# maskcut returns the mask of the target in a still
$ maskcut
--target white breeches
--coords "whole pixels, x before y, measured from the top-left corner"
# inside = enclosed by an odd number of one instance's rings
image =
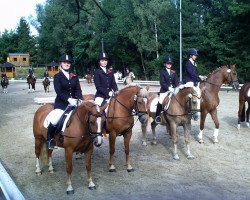
[[[49,113],[47,117],[48,121],[54,125],[57,125],[60,119],[64,112],[64,110],[59,109],[55,109],[53,110]]]
[[[168,91],[164,93],[160,93],[159,98],[159,100],[158,100],[160,104],[162,104],[164,99],[165,99],[166,95],[167,97],[169,93],[169,91]]]

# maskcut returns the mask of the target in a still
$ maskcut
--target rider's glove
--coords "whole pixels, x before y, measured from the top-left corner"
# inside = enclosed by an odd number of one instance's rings
[[[174,88],[172,87],[170,87],[168,88],[170,92],[174,92]]]
[[[72,106],[77,106],[77,99],[71,98],[69,98],[68,101],[71,107]]]

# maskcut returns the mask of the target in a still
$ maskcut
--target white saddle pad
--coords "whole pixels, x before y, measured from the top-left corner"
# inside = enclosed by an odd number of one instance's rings
[[[150,107],[150,112],[156,112],[158,101],[158,97],[155,97],[152,101]]]
[[[247,96],[250,97],[250,88],[247,93]]]

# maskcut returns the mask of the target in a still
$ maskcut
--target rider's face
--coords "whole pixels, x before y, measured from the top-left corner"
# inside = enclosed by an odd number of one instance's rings
[[[197,57],[196,55],[192,55],[191,58],[194,62],[195,61]]]
[[[61,62],[61,65],[62,69],[67,70],[69,70],[71,65],[71,63],[66,61],[67,62]]]
[[[100,66],[105,67],[107,66],[108,62],[108,60],[106,59],[102,59],[99,61],[100,65]]]
[[[171,63],[167,63],[165,64],[166,68],[170,69],[172,66],[172,64]]]

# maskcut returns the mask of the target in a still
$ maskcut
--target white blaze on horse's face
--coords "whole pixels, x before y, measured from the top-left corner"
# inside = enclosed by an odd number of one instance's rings
[[[230,73],[231,71],[231,69],[227,69],[227,72]]]
[[[97,117],[97,133],[101,133],[102,129],[101,124],[102,119],[101,116],[99,117]],[[102,137],[103,136],[99,135],[97,137],[98,142],[97,140],[97,145],[101,145],[102,141]],[[97,104],[96,106],[96,109],[99,114],[100,112],[100,108]]]

